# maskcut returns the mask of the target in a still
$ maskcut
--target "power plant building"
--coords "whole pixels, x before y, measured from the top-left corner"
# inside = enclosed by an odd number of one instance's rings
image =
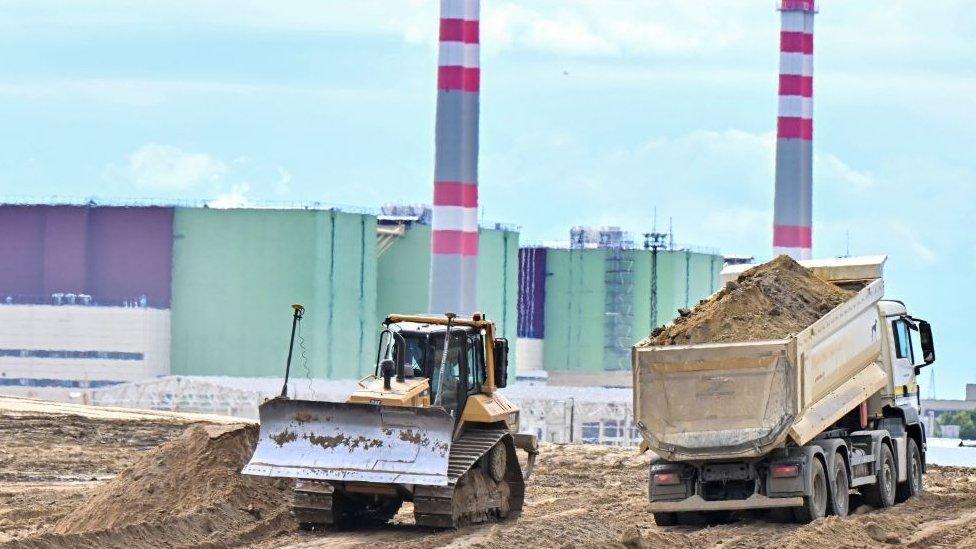
[[[523,247],[520,251],[519,279],[518,368],[523,375],[544,370],[551,384],[592,385],[623,385],[630,382],[630,347],[657,326],[670,322],[681,308],[692,307],[719,288],[723,259],[717,252],[667,247],[656,252],[636,246],[618,228],[574,229],[572,242],[564,246]],[[597,235],[593,238],[577,237],[587,232]]]
[[[345,212],[333,209],[217,209],[201,207],[124,207],[85,205],[0,205],[0,382],[0,386],[28,389],[43,387],[64,389],[98,387],[170,374],[251,377],[280,377],[284,371],[293,303],[302,303],[306,310],[292,365],[292,378],[354,379],[373,371],[377,334],[386,313],[426,313],[429,298],[430,236],[429,213],[411,216]],[[478,273],[479,306],[512,341],[516,336],[517,267],[518,233],[509,227],[480,228],[481,251]]]

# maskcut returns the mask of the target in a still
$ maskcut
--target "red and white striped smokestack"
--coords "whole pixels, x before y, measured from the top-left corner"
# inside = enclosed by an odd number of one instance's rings
[[[813,24],[817,8],[814,0],[782,0],[779,8],[781,12],[779,98],[777,135],[773,248],[776,254],[786,253],[795,259],[810,259],[812,247],[812,196],[813,80]]]
[[[478,196],[478,141],[480,70],[479,65],[479,20],[480,0],[441,0],[435,141],[435,161],[429,313],[453,312],[464,315],[474,312],[477,307],[476,279],[478,252],[478,227],[477,218]]]

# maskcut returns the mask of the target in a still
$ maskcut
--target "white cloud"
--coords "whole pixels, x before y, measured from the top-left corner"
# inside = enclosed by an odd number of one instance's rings
[[[489,51],[512,49],[581,54],[656,54],[721,53],[742,47],[774,50],[779,24],[773,2],[731,2],[716,0],[482,0],[482,41]],[[128,0],[9,0],[0,6],[0,30],[7,34],[15,32],[57,32],[104,28],[157,29],[162,27],[220,29],[289,33],[323,33],[344,36],[397,36],[410,43],[434,44],[437,36],[438,0],[368,0],[328,2],[313,0],[280,0],[276,2],[242,2],[230,0],[143,2],[135,6]],[[817,23],[819,52],[847,52],[846,58],[858,58],[850,52],[894,53],[915,52],[922,48],[966,57],[976,23],[969,0],[947,0],[923,3],[912,0],[893,0],[882,4],[862,2],[834,2],[824,6]]]
[[[142,146],[129,156],[127,166],[127,174],[136,187],[153,190],[178,191],[190,189],[205,183],[218,183],[228,169],[223,162],[207,154],[187,152],[173,146],[150,143]]]
[[[831,154],[817,154],[815,158],[815,178],[831,186],[837,185],[840,191],[853,190],[858,192],[869,190],[876,185],[875,177],[870,172],[857,170],[850,167],[839,158]]]
[[[676,238],[679,242],[719,248],[730,253],[756,254],[769,249],[771,224],[774,136],[770,133],[757,134],[735,129],[723,130],[700,130],[677,136],[652,138],[638,144],[601,150],[587,146],[591,144],[565,135],[552,136],[526,135],[514,140],[499,158],[484,158],[483,165],[487,167],[483,179],[494,183],[484,187],[484,204],[506,204],[506,216],[523,224],[524,232],[548,240],[566,239],[570,225],[618,225],[636,234],[649,230],[654,222],[654,208],[658,213],[658,229],[667,227],[669,217],[673,217]],[[565,212],[560,216],[550,215],[541,220],[536,212],[539,204],[545,204],[548,212]],[[520,200],[512,202],[504,197],[519,192]],[[535,150],[534,155],[522,155],[521,150]]]
[[[696,1],[669,2],[658,0],[637,2],[621,0],[585,0],[565,1],[521,2],[497,1],[482,3],[483,42],[488,50],[523,49],[545,52],[591,55],[701,52],[719,50],[746,35],[736,20],[722,15],[721,11],[709,9],[706,2]]]
[[[717,248],[726,253],[768,257],[771,252],[776,134],[772,132],[754,133],[734,128],[722,130],[699,130],[671,137],[654,137],[632,146],[586,150],[590,142],[561,133],[548,136],[532,135],[518,138],[500,156],[484,158],[485,174],[482,179],[494,183],[483,187],[484,204],[506,203],[506,216],[523,224],[525,233],[547,240],[565,239],[571,225],[619,225],[637,235],[652,228],[655,206],[658,212],[657,229],[667,228],[668,219],[673,217],[677,242]],[[864,251],[873,251],[878,241],[870,236],[878,232],[877,217],[882,197],[878,197],[878,178],[872,171],[855,168],[836,155],[819,151],[814,158],[815,221],[818,253],[827,256],[844,253],[844,233],[850,230],[856,244],[865,243]],[[938,259],[935,251],[924,246],[925,240],[911,234],[903,239],[904,248],[927,262]],[[537,221],[533,210],[541,203],[547,204],[547,210],[567,213]],[[503,198],[517,191],[522,199],[515,202]],[[532,156],[519,153],[527,148],[537,152]]]
[[[255,201],[251,199],[252,185],[260,198],[267,199],[271,194],[278,197],[287,196],[292,192],[291,186],[292,174],[282,166],[266,167],[244,155],[238,155],[228,162],[207,153],[186,151],[176,146],[152,143],[140,147],[130,154],[123,165],[109,164],[104,171],[105,178],[112,183],[125,185],[128,191],[120,189],[119,194],[130,196],[133,188],[142,194],[149,194],[154,198],[168,198],[191,199],[203,196],[217,196],[206,202],[209,208],[233,208],[255,206]]]
[[[246,195],[250,190],[250,185],[246,182],[232,185],[230,191],[222,194],[207,202],[206,205],[211,208],[221,209],[244,208],[252,205],[252,203]]]
[[[917,231],[900,221],[892,221],[888,224],[893,235],[898,237],[903,245],[907,245],[916,260],[924,264],[931,264],[936,262],[938,258],[937,253],[930,247],[925,244],[918,238]]]
[[[223,98],[230,96],[296,96],[302,99],[376,101],[389,99],[394,92],[387,90],[355,87],[241,82],[213,80],[173,79],[148,79],[113,77],[100,78],[43,78],[31,80],[0,81],[0,95],[23,99],[58,99],[66,97],[102,100],[114,103],[143,107],[159,105],[170,99],[189,96],[215,96]]]
[[[277,169],[278,173],[278,177],[272,184],[272,190],[277,195],[287,195],[291,189],[292,176],[287,170],[279,166]]]

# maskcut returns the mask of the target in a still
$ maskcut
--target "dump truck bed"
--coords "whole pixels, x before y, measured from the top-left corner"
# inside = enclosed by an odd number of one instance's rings
[[[633,347],[634,403],[635,420],[650,448],[667,460],[729,459],[759,457],[786,443],[788,438],[802,446],[887,383],[882,365],[878,302],[883,296],[883,282],[879,277],[802,332],[781,340],[690,345]]]

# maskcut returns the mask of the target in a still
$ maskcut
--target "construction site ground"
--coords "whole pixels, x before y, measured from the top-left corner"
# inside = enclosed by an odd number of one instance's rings
[[[391,523],[371,530],[299,532],[287,514],[288,482],[280,480],[241,478],[236,473],[246,458],[256,432],[253,426],[228,418],[87,407],[0,397],[0,547],[282,547],[360,547],[393,545],[406,548],[459,547],[862,547],[901,545],[920,547],[976,547],[976,469],[932,466],[926,477],[926,494],[887,511],[859,507],[854,517],[831,517],[806,525],[778,522],[763,514],[737,516],[729,523],[658,528],[645,506],[649,456],[638,455],[634,449],[584,445],[543,445],[537,468],[528,484],[525,511],[519,521],[440,532],[414,527],[408,503]]]

